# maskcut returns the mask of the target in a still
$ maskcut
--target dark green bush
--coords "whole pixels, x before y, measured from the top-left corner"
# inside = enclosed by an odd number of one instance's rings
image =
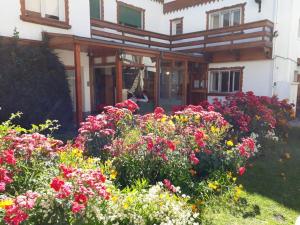
[[[61,125],[65,126],[71,124],[73,119],[71,98],[70,97],[64,66],[59,59],[46,45],[38,46],[21,45],[18,39],[8,42],[0,39],[0,121],[4,121],[8,119],[10,114],[19,111],[23,112],[22,120],[18,121],[22,126],[27,127],[31,124],[37,124],[41,123],[47,119],[58,120]]]

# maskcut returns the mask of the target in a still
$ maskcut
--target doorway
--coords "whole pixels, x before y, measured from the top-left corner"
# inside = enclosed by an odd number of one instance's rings
[[[94,113],[98,113],[102,112],[105,106],[114,105],[115,105],[116,101],[115,102],[116,91],[115,86],[116,88],[116,72],[115,67],[98,67],[94,69],[93,89],[94,91]]]

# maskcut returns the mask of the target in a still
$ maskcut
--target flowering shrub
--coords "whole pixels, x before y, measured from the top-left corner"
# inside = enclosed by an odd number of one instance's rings
[[[237,139],[250,136],[253,133],[257,134],[261,142],[265,138],[271,138],[276,139],[277,137],[281,138],[287,135],[288,127],[288,121],[292,119],[294,113],[292,104],[288,104],[286,100],[279,101],[277,97],[260,97],[251,92],[244,93],[240,92],[232,95],[227,96],[225,101],[221,102],[216,98],[212,104],[203,101],[201,104],[204,108],[210,108],[221,113],[224,117],[233,127],[233,132]]]
[[[133,114],[137,107],[134,102],[129,100],[114,107],[107,107],[105,112],[95,117],[89,117],[80,130],[80,139],[82,143],[77,146],[84,146],[88,148],[87,142],[99,141],[99,137],[109,137],[109,141],[105,145],[99,146],[98,153],[102,158],[109,158],[113,160],[113,164],[117,172],[117,183],[124,187],[129,185],[136,180],[145,178],[152,184],[167,179],[174,183],[174,185],[183,187],[184,191],[190,192],[193,188],[195,181],[200,180],[214,170],[231,170],[232,172],[241,174],[247,160],[256,153],[256,148],[255,141],[251,138],[246,138],[240,143],[234,140],[227,140],[230,124],[218,113],[211,110],[206,111],[200,106],[189,106],[171,116],[166,114],[162,108],[157,108],[153,113],[142,116]],[[88,155],[90,150],[86,149]],[[92,139],[96,136],[96,140]]]

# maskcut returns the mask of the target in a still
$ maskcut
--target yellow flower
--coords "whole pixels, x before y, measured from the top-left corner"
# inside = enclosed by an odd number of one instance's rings
[[[115,202],[118,200],[118,197],[116,196],[112,196],[111,199],[114,203]]]
[[[230,178],[228,179],[232,178],[232,172],[228,172],[227,174],[227,178]]]
[[[130,206],[126,203],[124,203],[123,206],[124,209],[128,209],[129,207]]]
[[[112,180],[116,179],[118,173],[116,172],[118,171],[112,170],[110,174],[110,179]]]
[[[0,200],[0,208],[5,208],[5,207],[13,205],[14,203],[12,199],[7,199],[3,200]]]
[[[213,190],[217,190],[218,188],[218,183],[217,182],[211,183],[209,181],[208,186],[208,187],[212,189]]]
[[[230,140],[226,142],[227,146],[231,147],[235,144]]]
[[[167,121],[167,117],[165,115],[162,119],[161,117],[161,122],[166,122]]]
[[[261,117],[257,115],[255,116],[258,121],[259,119],[260,121]]]
[[[238,178],[234,177],[231,179],[235,182],[237,179]]]
[[[214,133],[219,133],[220,131],[220,129],[214,126],[211,127],[211,132]]]

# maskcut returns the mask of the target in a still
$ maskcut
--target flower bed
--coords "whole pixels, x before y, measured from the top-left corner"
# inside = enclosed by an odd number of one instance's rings
[[[49,121],[44,125],[35,126],[29,131],[12,124],[11,120],[0,125],[0,216],[6,224],[159,224],[197,224],[201,222],[201,209],[210,198],[220,195],[227,195],[227,204],[239,204],[242,188],[236,184],[237,177],[245,173],[248,160],[258,152],[259,140],[254,132],[265,137],[272,131],[285,133],[285,121],[292,112],[289,105],[274,98],[260,98],[248,93],[230,97],[224,105],[216,101],[213,105],[184,107],[172,115],[167,115],[162,108],[156,108],[154,112],[146,115],[135,114],[139,107],[131,100],[106,108],[102,114],[95,116],[89,116],[79,129],[79,134],[75,141],[66,144],[40,133],[53,128],[53,124]]]

